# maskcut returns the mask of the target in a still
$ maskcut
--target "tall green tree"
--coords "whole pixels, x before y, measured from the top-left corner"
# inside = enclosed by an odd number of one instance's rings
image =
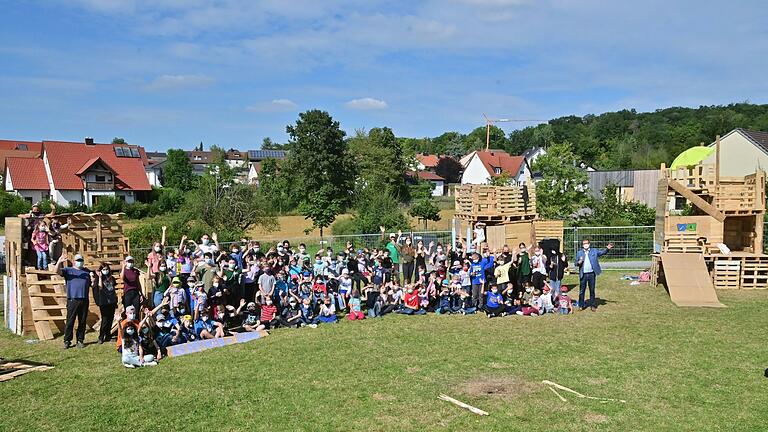
[[[164,186],[178,189],[184,191],[188,191],[194,188],[196,183],[192,165],[184,150],[176,149],[169,149],[167,152],[167,158],[163,168]]]
[[[118,137],[116,137],[112,139],[112,144],[127,144],[127,143],[124,138]]]
[[[351,202],[355,176],[354,162],[349,153],[344,131],[340,130],[340,125],[327,112],[319,110],[310,110],[300,114],[295,124],[286,126],[286,130],[290,138],[291,151],[289,155],[287,165],[296,184],[300,213],[313,222],[313,226],[321,229],[321,234],[346,207]]]
[[[408,160],[406,153],[401,144],[395,137],[391,129],[385,128],[373,128],[367,133],[363,131],[356,131],[356,135],[349,140],[349,151],[353,156],[358,170],[358,185],[372,186],[386,189],[401,201],[409,199],[405,179],[405,173]]]
[[[439,221],[441,218],[439,209],[432,199],[428,198],[426,199],[422,199],[413,204],[409,210],[410,215],[417,218],[424,223],[424,228],[426,231],[428,221]]]
[[[485,150],[487,138],[487,130],[486,126],[481,126],[470,132],[464,139],[465,149],[468,153],[475,150]],[[504,149],[508,147],[508,141],[505,132],[495,125],[491,125],[490,130],[490,149]]]
[[[534,164],[533,171],[540,172],[543,178],[536,185],[536,204],[538,213],[547,218],[564,219],[569,218],[587,202],[587,189],[588,177],[585,171],[577,166],[577,158],[569,143],[551,145],[546,154],[537,158]]]

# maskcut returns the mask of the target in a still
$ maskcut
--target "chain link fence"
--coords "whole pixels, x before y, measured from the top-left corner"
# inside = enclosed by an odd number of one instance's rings
[[[653,250],[654,236],[654,226],[627,226],[623,227],[564,227],[563,250],[573,258],[581,246],[582,239],[589,239],[594,248],[603,248],[609,243],[613,243],[614,247],[610,254],[601,259],[607,262],[614,262],[618,265],[624,264],[628,268],[645,268],[650,262],[650,256]],[[351,242],[354,248],[359,249],[366,248],[381,248],[388,240],[388,234],[363,234],[351,235],[327,236],[323,238],[313,237],[285,238],[294,248],[300,243],[304,243],[311,254],[321,247],[330,247],[335,251],[345,250],[347,241]],[[414,243],[421,239],[426,246],[430,241],[443,244],[450,244],[452,237],[451,231],[411,231],[402,234],[412,236]],[[132,249],[132,254],[142,261],[150,250],[149,248]],[[261,246],[264,251],[275,245],[278,241],[262,241]],[[764,232],[766,246],[768,246],[768,224],[766,222]],[[220,243],[221,248],[228,248],[231,243]]]

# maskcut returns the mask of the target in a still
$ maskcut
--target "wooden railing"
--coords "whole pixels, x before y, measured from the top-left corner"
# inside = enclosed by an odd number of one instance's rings
[[[114,182],[86,182],[86,190],[103,191],[109,191],[114,190]]]

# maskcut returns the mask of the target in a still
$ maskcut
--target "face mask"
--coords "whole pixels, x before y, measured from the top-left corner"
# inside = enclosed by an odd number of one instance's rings
[[[215,264],[213,259],[209,259],[205,262],[209,265],[213,266]]]
[[[38,230],[41,232],[45,232],[48,230],[44,227],[42,227]]]
[[[205,239],[202,239],[203,246],[204,245],[208,245],[209,243],[209,239],[204,238]]]
[[[588,244],[583,244],[583,249],[587,250],[588,249],[590,248],[590,244],[586,243]]]
[[[255,247],[254,250],[255,252],[259,252],[260,251],[260,247]]]
[[[127,261],[126,266],[127,269],[131,269],[133,267],[133,263],[132,262],[128,262]]]
[[[322,260],[318,259],[316,260],[316,264],[321,264],[322,262]]]
[[[149,328],[145,327],[143,328],[142,328],[141,332],[146,335],[147,334],[149,333]]]
[[[202,321],[207,321],[209,317],[204,315],[203,317],[202,315]]]
[[[305,253],[305,248],[300,248],[299,250],[301,254]]]
[[[110,270],[106,269],[104,269],[100,272],[105,276],[110,274]]]
[[[135,318],[135,314],[133,313],[129,313],[131,314],[127,314],[126,317],[129,320],[134,320]]]
[[[219,283],[214,283],[211,285],[215,288],[218,288],[219,287]]]
[[[161,251],[161,247],[160,246],[156,246],[155,248],[154,246],[154,250],[157,252],[160,252]]]
[[[526,248],[520,248],[520,252],[522,253],[526,252]]]
[[[437,248],[437,252],[440,253],[442,253],[443,249],[441,248]]]
[[[496,289],[492,289],[492,293],[495,294],[499,291]]]
[[[159,271],[161,272],[165,272],[167,269],[167,267],[159,267]]]
[[[283,252],[284,250],[285,249],[281,246],[280,245],[277,249],[278,252]]]
[[[272,305],[273,302],[270,300],[265,302],[267,303],[265,304],[269,305]]]
[[[190,253],[190,249],[189,248],[185,248],[184,251],[184,253],[188,253],[186,254]]]
[[[183,308],[179,308],[178,311],[179,314],[184,315],[185,313],[185,309]]]
[[[537,251],[536,254],[537,256],[541,256],[542,254],[542,252],[541,251]]]
[[[75,267],[79,269],[83,268],[84,264],[84,262],[82,261],[76,261],[75,263]]]
[[[223,313],[219,313],[221,314],[218,314],[218,318],[221,320],[222,320],[226,317],[225,316]]]
[[[236,264],[229,264],[228,266],[230,270],[234,270],[236,268]]]
[[[134,332],[133,328],[130,328],[126,330],[126,334],[130,336],[134,335],[135,332]]]
[[[239,252],[239,249],[232,249],[232,253],[235,254]]]
[[[410,294],[414,292],[413,289],[409,289],[407,292]]]
[[[406,244],[410,245],[411,244],[412,244],[411,240],[406,240]]]

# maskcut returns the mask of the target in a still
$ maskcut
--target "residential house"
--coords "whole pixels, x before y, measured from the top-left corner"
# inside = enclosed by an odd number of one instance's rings
[[[432,196],[443,196],[445,193],[445,179],[431,171],[410,171],[406,173],[406,176],[414,179],[417,178],[421,180],[426,181],[432,184]]]
[[[755,131],[737,128],[722,136],[720,140],[720,175],[729,177],[734,176],[745,176],[760,170],[768,171],[768,132]],[[716,153],[714,153],[702,162],[708,164],[715,164],[716,158]],[[716,146],[714,142],[709,147]]]
[[[6,163],[6,159],[11,157],[18,158],[40,158],[42,143],[40,142],[21,141],[5,140],[0,140],[0,181],[5,173]]]
[[[621,170],[599,171],[587,171],[588,179],[588,189],[591,195],[597,198],[602,198],[603,189],[609,184],[614,184],[617,188],[617,192],[618,198],[625,202],[632,201],[639,202],[655,208],[658,189],[658,182],[660,178],[660,170],[656,169],[647,169],[643,170]]]
[[[131,204],[151,189],[144,167],[148,162],[143,147],[124,144],[98,144],[88,137],[85,142],[42,141],[41,145],[42,149],[41,157],[37,159],[28,159],[12,157],[7,159],[5,174],[5,182],[6,190],[11,191],[33,202],[49,197],[56,202],[63,205],[76,202],[92,206],[103,196],[114,196]]]
[[[416,165],[415,167],[417,171],[425,171],[425,170],[434,172],[437,165],[441,158],[440,156],[432,154],[420,153],[415,155]]]
[[[533,166],[536,160],[541,156],[546,155],[546,150],[542,147],[537,146],[528,149],[523,152],[521,156],[523,156],[526,160],[530,166]]]
[[[262,162],[266,159],[285,159],[289,152],[282,150],[248,150],[248,164],[249,162],[247,177],[248,184],[259,185],[259,176],[261,169]]]
[[[486,184],[490,183],[491,179],[505,174],[509,176],[512,184],[523,184],[528,183],[531,179],[531,172],[529,164],[523,156],[512,156],[501,150],[491,150],[489,151],[476,151],[472,153],[466,164],[461,180],[461,184]]]

